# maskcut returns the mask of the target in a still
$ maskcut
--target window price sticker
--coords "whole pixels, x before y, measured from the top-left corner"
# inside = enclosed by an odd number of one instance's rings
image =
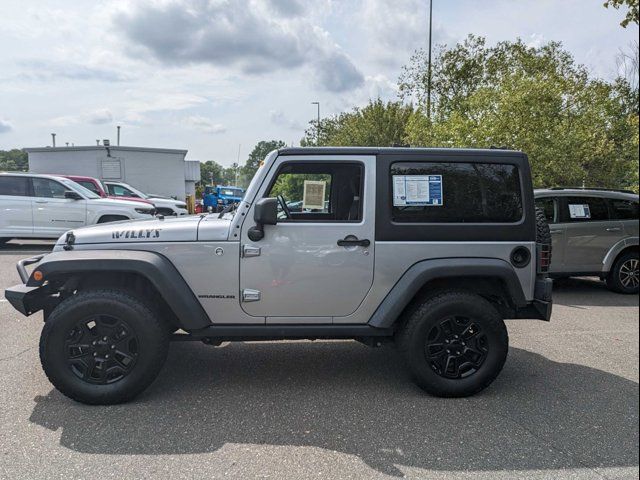
[[[393,175],[393,206],[443,206],[443,199],[442,175],[423,175],[415,176]]]
[[[590,219],[591,217],[590,208],[588,204],[569,204],[569,210],[571,219]]]

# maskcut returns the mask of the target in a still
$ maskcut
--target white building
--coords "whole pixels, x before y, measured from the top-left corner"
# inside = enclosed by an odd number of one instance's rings
[[[195,182],[200,180],[200,161],[185,161],[187,150],[98,145],[98,146],[49,147],[29,148],[24,149],[28,153],[29,171],[36,173],[88,176],[104,180],[121,181],[130,184],[144,192],[173,197],[184,201],[186,195],[195,195]]]

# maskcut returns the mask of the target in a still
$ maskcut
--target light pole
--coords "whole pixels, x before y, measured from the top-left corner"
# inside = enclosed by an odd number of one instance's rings
[[[319,144],[320,136],[320,103],[319,101],[315,101],[310,103],[317,106],[317,115],[316,134],[316,146],[320,145]]]
[[[432,69],[432,20],[433,0],[429,0],[429,26],[428,49],[428,65],[427,88],[427,118],[429,122],[431,118],[430,116],[431,110],[431,91]]]

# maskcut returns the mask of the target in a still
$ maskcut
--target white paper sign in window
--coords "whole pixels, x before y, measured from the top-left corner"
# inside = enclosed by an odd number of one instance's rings
[[[323,181],[304,180],[303,201],[302,208],[310,210],[324,210],[324,202],[327,182]]]
[[[442,175],[416,175],[412,176],[398,175],[393,175],[393,206],[443,206],[443,198]]]
[[[569,204],[570,218],[575,219],[590,219],[591,217],[590,208],[588,204]]]

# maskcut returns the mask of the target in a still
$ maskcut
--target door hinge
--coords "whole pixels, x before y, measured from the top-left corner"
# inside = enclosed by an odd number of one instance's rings
[[[261,248],[250,245],[244,244],[242,250],[242,256],[246,258],[247,257],[253,257],[260,256],[261,254]]]
[[[257,290],[251,289],[243,289],[242,294],[242,298],[243,302],[251,302],[260,301],[261,297],[261,292]]]

